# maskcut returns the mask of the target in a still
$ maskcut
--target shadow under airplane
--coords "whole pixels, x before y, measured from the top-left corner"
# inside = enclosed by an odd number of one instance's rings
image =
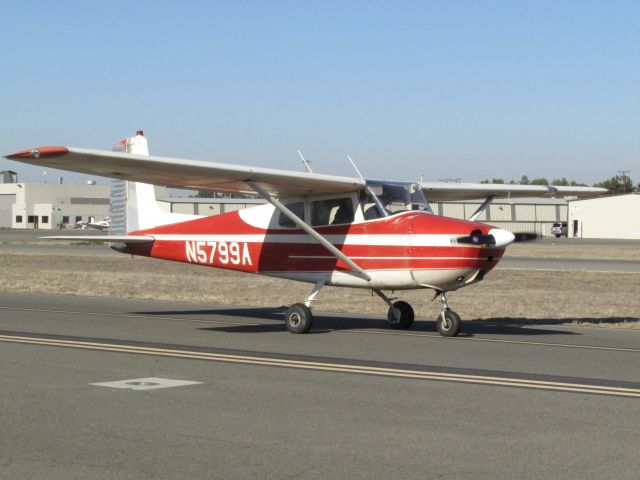
[[[464,321],[461,336],[471,337],[477,334],[512,335],[532,336],[539,335],[579,335],[578,332],[541,328],[547,326],[587,323],[585,324],[613,324],[627,322],[640,322],[640,318],[621,317],[581,318],[521,318],[500,317]],[[142,311],[134,314],[154,316],[194,316],[207,317],[212,320],[234,317],[255,320],[256,324],[242,323],[201,328],[199,330],[235,333],[262,333],[286,330],[283,319],[286,307],[227,307],[191,310],[187,309],[182,310]],[[386,319],[369,317],[335,314],[319,314],[315,316],[314,329],[309,333],[327,333],[331,331],[389,329]],[[424,320],[418,319],[407,332],[422,333],[436,333],[436,320]]]

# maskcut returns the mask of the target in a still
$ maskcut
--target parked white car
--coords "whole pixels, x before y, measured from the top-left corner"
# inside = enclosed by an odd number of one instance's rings
[[[567,236],[567,222],[557,222],[552,225],[551,232],[557,238],[561,237],[562,236]]]

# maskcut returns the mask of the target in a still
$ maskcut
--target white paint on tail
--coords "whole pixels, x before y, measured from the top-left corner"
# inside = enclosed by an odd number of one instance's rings
[[[153,185],[143,183],[120,180],[113,180],[111,186],[111,197],[110,201],[111,211],[111,223],[110,234],[115,235],[123,235],[129,232],[196,219],[203,217],[197,215],[179,214],[165,212],[157,204]],[[122,150],[122,146],[126,152],[141,155],[149,155],[147,140],[144,136],[142,131],[138,131],[136,135],[114,145],[114,149]]]

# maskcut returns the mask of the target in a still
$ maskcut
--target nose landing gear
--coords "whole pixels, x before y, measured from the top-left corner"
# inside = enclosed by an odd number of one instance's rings
[[[440,335],[447,337],[453,337],[458,335],[461,327],[461,319],[459,315],[449,308],[446,297],[446,294],[443,290],[439,295],[442,306],[442,310],[437,319],[436,322],[437,329]]]

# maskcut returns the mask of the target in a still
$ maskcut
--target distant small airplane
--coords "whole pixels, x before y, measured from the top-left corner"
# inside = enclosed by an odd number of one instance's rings
[[[83,230],[88,228],[93,229],[97,229],[101,231],[109,230],[110,224],[110,217],[106,217],[101,221],[96,222],[94,217],[89,217],[89,221],[86,222],[81,220],[81,221],[76,222],[76,228],[83,229]]]
[[[291,333],[307,333],[313,324],[311,304],[324,285],[369,289],[388,305],[387,319],[391,328],[408,329],[414,323],[414,312],[409,303],[392,297],[394,292],[412,289],[431,289],[440,298],[442,308],[435,323],[442,336],[456,336],[461,329],[461,318],[448,306],[446,293],[481,281],[497,264],[509,244],[534,239],[535,234],[518,234],[475,221],[497,197],[567,196],[584,197],[606,193],[605,188],[427,182],[404,182],[355,178],[151,156],[142,130],[135,135],[118,143],[116,152],[57,146],[30,148],[5,157],[26,163],[125,180],[115,187],[110,236],[86,237],[92,241],[117,243],[114,249],[126,253],[308,282],[314,285],[305,301],[291,306],[285,314],[285,324]],[[150,184],[205,191],[256,193],[269,203],[263,205],[213,216],[201,217],[168,213],[159,209]],[[481,206],[466,221],[433,214],[424,195],[435,201],[486,198]]]

